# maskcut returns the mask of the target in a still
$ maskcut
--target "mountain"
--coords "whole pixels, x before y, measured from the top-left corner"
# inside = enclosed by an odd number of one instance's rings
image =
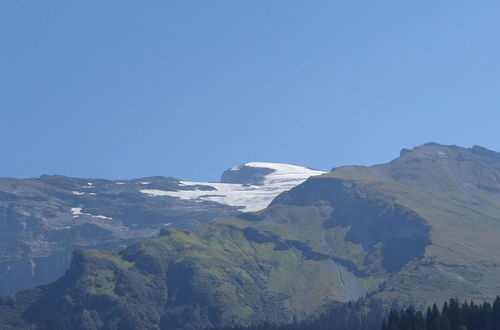
[[[248,163],[226,171],[222,177],[222,183],[196,182],[181,181],[170,177],[153,177],[131,180],[84,179],[44,175],[37,179],[22,179],[0,178],[0,295],[12,293],[21,289],[53,281],[63,275],[70,265],[72,251],[76,248],[119,250],[139,240],[158,235],[159,228],[169,224],[181,228],[191,228],[212,218],[234,216],[247,209],[256,210],[264,208],[280,193],[302,182],[310,176],[324,173],[298,166],[269,163]]]
[[[280,194],[263,210],[211,221],[190,229],[163,227],[158,237],[141,241],[119,252],[76,250],[70,268],[63,277],[51,284],[26,290],[0,300],[0,324],[2,328],[73,329],[198,329],[211,326],[271,322],[289,322],[315,316],[335,304],[341,304],[366,295],[367,306],[380,305],[386,308],[411,304],[422,306],[458,295],[463,299],[493,299],[500,290],[500,239],[500,154],[478,146],[467,148],[430,143],[408,150],[402,150],[400,157],[386,164],[371,166],[347,166],[336,168],[329,173],[311,177],[297,186]],[[254,178],[245,175],[245,179],[257,184]]]

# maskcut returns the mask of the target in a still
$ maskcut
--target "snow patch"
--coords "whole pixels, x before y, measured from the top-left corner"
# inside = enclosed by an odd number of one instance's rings
[[[111,217],[107,217],[102,215],[93,215],[93,217],[101,219],[105,219],[112,220],[112,219]]]
[[[35,274],[37,266],[36,262],[33,261],[33,259],[30,259],[31,269],[33,278],[34,276],[35,278]]]
[[[210,191],[197,189],[193,190],[184,190],[170,191],[155,189],[142,189],[140,192],[150,196],[163,196],[176,197],[185,200],[189,200],[197,202],[210,201],[237,207],[241,207],[242,211],[248,212],[257,211],[266,208],[276,196],[285,191],[289,190],[303,182],[311,176],[322,175],[325,171],[314,170],[300,166],[285,164],[257,162],[243,164],[243,166],[262,168],[268,168],[275,171],[265,176],[263,185],[247,185],[228,183],[216,183],[180,181],[178,186],[208,186],[216,189]],[[231,168],[235,171],[241,168],[240,166]]]
[[[96,218],[103,219],[112,220],[112,218],[111,217],[107,217],[103,215],[93,215],[89,213],[82,212],[82,208],[76,207],[75,208],[71,208],[71,212],[73,216],[73,218],[76,218],[82,216],[82,215],[89,216]]]
[[[81,195],[86,194],[84,192],[72,191],[72,194],[77,195]]]
[[[77,208],[71,208],[71,212],[74,216],[77,215],[81,215],[84,214],[80,211],[82,211],[82,208],[75,207]]]
[[[446,158],[446,153],[445,153],[441,151],[437,151],[436,154],[441,158]]]

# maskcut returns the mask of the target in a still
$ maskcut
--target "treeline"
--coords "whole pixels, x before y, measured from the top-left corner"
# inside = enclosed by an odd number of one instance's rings
[[[411,307],[401,311],[392,310],[387,319],[382,322],[381,330],[500,330],[500,297],[497,296],[493,304],[486,302],[479,304],[472,302],[468,302],[460,303],[457,298],[451,299],[447,302],[440,309],[434,304],[433,308],[428,308],[426,312],[417,311]]]
[[[287,324],[262,324],[244,327],[233,326],[216,328],[211,330],[344,330],[500,330],[500,297],[497,296],[493,303],[485,302],[477,304],[472,301],[461,303],[456,297],[443,304],[441,309],[435,304],[424,312],[411,307],[398,311],[392,309],[388,315],[379,304],[369,303],[362,299],[356,302],[334,305],[328,311],[316,319]]]
[[[362,298],[357,301],[343,304],[337,304],[330,307],[327,312],[323,313],[319,318],[287,324],[260,324],[251,326],[241,327],[237,326],[216,328],[211,330],[333,330],[379,330],[384,316],[386,315],[381,305],[377,303],[368,302]]]

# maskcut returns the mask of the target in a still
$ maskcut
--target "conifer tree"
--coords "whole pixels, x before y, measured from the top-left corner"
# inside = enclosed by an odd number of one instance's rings
[[[494,302],[491,310],[490,323],[491,330],[500,330],[500,297],[498,296],[497,296]]]
[[[458,298],[451,298],[449,301],[447,315],[448,318],[452,329],[458,329],[462,324],[463,326],[463,319],[461,313],[461,309],[460,307]]]
[[[440,330],[452,330],[452,329],[451,325],[447,316],[447,314],[443,309],[443,314],[442,312],[440,320],[439,324]],[[447,311],[447,309],[445,310]]]
[[[432,310],[428,306],[426,313],[425,324],[425,328],[427,329],[431,329],[432,327],[433,321],[433,317]]]
[[[432,322],[431,327],[426,330],[441,330],[440,327],[439,323],[441,316],[439,309],[436,304],[433,304],[432,313]]]

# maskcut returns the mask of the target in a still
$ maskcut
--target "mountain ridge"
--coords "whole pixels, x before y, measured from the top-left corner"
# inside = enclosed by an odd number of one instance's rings
[[[0,311],[12,317],[0,321],[21,327],[60,328],[64,325],[93,324],[97,329],[133,328],[146,323],[148,328],[194,329],[218,325],[259,323],[278,320],[286,322],[316,315],[333,303],[342,303],[367,295],[370,300],[388,308],[395,305],[424,306],[429,303],[444,301],[458,293],[465,299],[491,299],[499,292],[500,258],[498,254],[500,229],[499,183],[500,165],[495,155],[478,149],[430,144],[411,149],[389,163],[371,166],[345,166],[309,179],[276,197],[266,209],[251,213],[242,213],[235,217],[217,219],[191,229],[163,228],[159,237],[142,241],[118,253],[93,251],[83,251],[86,267],[76,264],[63,278],[51,285],[26,291],[0,301]],[[70,295],[53,306],[34,310],[32,306],[46,298],[61,299],[66,295]],[[72,321],[60,311],[71,307],[81,312]],[[87,302],[103,299],[109,304],[104,310]],[[147,311],[133,301],[140,301],[149,307]],[[143,286],[153,282],[155,290]],[[30,317],[23,316],[29,310],[33,312]],[[15,305],[24,300],[25,306]]]

